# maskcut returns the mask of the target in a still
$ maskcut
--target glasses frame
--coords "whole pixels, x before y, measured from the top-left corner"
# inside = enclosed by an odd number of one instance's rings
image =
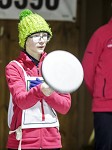
[[[37,38],[37,42],[38,42],[42,39],[44,40],[44,42],[48,42],[50,40],[50,34],[48,34],[47,32],[38,32],[38,33],[35,33],[29,36],[29,38],[33,39],[33,38]],[[41,34],[43,34],[42,36]],[[44,36],[46,37],[44,38]],[[40,35],[39,34],[40,34]],[[46,36],[45,35],[46,35]],[[46,38],[46,39],[45,39]]]

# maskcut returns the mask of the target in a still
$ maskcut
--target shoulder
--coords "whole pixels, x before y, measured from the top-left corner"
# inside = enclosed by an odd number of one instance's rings
[[[6,69],[11,68],[18,68],[19,67],[18,63],[19,65],[19,62],[15,60],[10,61],[6,66]]]
[[[108,23],[101,26],[97,29],[96,30],[94,33],[94,35],[96,35],[100,37],[103,35],[105,36],[108,35],[106,36],[111,35],[112,35],[112,18]]]
[[[108,22],[108,23],[103,25],[96,29],[96,32],[95,30],[91,37],[90,39],[92,40],[89,40],[95,42],[96,40],[96,43],[101,42],[99,43],[103,43],[107,41],[111,38],[112,38],[112,22]]]
[[[10,62],[9,62],[5,68],[5,71],[6,75],[11,75],[9,76],[16,74],[22,74],[23,71],[22,70],[20,66],[19,65],[20,63],[14,60]]]

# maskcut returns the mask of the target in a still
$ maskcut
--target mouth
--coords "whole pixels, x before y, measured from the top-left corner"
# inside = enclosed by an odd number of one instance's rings
[[[39,46],[36,48],[40,48],[41,49],[45,47],[43,46]]]

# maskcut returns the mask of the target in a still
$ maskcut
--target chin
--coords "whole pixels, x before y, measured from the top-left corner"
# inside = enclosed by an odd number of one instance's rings
[[[41,49],[36,51],[40,54],[41,54],[45,51],[42,49]]]

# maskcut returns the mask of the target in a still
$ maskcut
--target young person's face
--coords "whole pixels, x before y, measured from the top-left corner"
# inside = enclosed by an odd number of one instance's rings
[[[33,53],[38,54],[42,54],[43,53],[47,43],[49,41],[49,37],[48,33],[44,32],[38,32],[40,33],[36,33],[28,37],[28,38],[26,42],[26,51],[31,55]]]

